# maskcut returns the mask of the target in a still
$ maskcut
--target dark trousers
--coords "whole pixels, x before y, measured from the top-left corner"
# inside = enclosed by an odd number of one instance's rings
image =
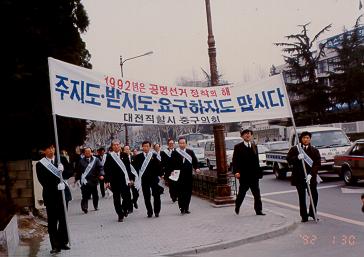
[[[57,203],[48,204],[46,207],[47,216],[48,224],[48,231],[51,245],[52,249],[58,249],[62,246],[68,244],[69,240],[68,241],[67,229],[64,210],[63,205],[61,201]]]
[[[155,214],[159,214],[161,209],[161,203],[160,194],[161,192],[159,186],[157,182],[142,182],[142,188],[144,199],[145,204],[147,211],[147,215],[149,216],[153,214],[153,208],[151,202],[151,195],[153,196],[154,202],[154,212]]]
[[[86,184],[81,186],[82,199],[81,202],[81,209],[83,210],[87,210],[88,208],[88,201],[92,194],[92,199],[94,208],[97,209],[98,207],[99,196],[98,193],[97,186],[91,186]]]
[[[181,211],[189,211],[189,207],[191,199],[192,191],[192,177],[191,180],[186,181],[177,182],[177,190],[178,204]]]
[[[237,195],[235,204],[237,209],[239,209],[245,197],[247,191],[250,189],[254,197],[254,208],[256,213],[261,212],[262,210],[262,204],[259,185],[259,180],[239,180],[240,182],[239,190],[238,195]]]
[[[170,197],[174,203],[178,198],[177,183],[177,182],[172,180],[168,178],[167,177],[167,181],[169,189],[169,193]]]
[[[101,196],[104,197],[105,197],[105,185],[104,180],[99,180],[100,188]]]
[[[131,201],[130,187],[126,186],[122,186],[124,187],[112,187],[113,197],[114,206],[115,210],[119,217],[124,217],[125,215],[128,211],[130,209]],[[122,197],[122,201],[121,203],[121,199]]]
[[[300,211],[300,215],[302,218],[303,219],[307,219],[308,217],[309,216],[314,217],[313,211],[311,203],[310,202],[309,213],[307,213],[306,196],[306,190],[308,190],[306,184],[301,184],[303,185],[297,185],[296,188],[298,193],[299,199]],[[315,208],[315,210],[317,210],[316,207],[317,207],[318,199],[317,184],[316,183],[312,183],[310,186],[311,191],[314,204]]]
[[[132,196],[132,202],[133,204],[137,203],[139,196],[139,191],[135,188],[134,184],[131,188]]]

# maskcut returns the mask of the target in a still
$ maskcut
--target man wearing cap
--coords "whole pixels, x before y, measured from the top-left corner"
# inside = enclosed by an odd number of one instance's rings
[[[48,231],[51,245],[52,248],[51,253],[57,253],[63,250],[67,250],[71,249],[68,245],[69,241],[68,237],[64,206],[62,196],[62,190],[65,190],[65,199],[67,207],[68,203],[72,198],[71,193],[67,184],[65,181],[60,182],[60,172],[62,172],[63,179],[67,179],[71,177],[73,173],[66,158],[62,156],[60,158],[61,163],[59,163],[55,155],[55,149],[53,144],[45,144],[41,149],[44,155],[44,156],[36,165],[36,171],[38,179],[43,188],[42,194],[44,203],[46,207],[48,227]]]
[[[92,194],[93,205],[96,212],[98,209],[98,203],[99,199],[97,187],[99,180],[104,180],[104,174],[103,167],[100,160],[92,155],[92,151],[90,147],[86,147],[84,150],[84,156],[78,163],[76,167],[76,175],[75,180],[78,181],[79,179],[81,186],[82,197],[81,204],[81,208],[84,213],[88,213],[88,201]]]
[[[253,131],[249,129],[245,129],[240,132],[242,139],[243,137],[243,142],[235,145],[233,155],[233,172],[240,183],[238,195],[237,194],[235,205],[235,212],[238,216],[240,209],[240,207],[245,197],[247,191],[250,189],[254,197],[254,208],[257,215],[265,215],[262,211],[262,204],[259,185],[259,179],[263,178],[263,173],[261,168],[259,164],[259,160],[257,146],[252,140]]]
[[[317,178],[318,170],[321,164],[321,157],[319,151],[315,147],[311,145],[311,136],[312,136],[310,132],[305,131],[300,134],[299,139],[299,145],[292,147],[289,151],[287,155],[287,160],[290,166],[294,166],[292,168],[291,184],[296,187],[298,193],[299,199],[301,222],[307,222],[309,217],[314,218],[314,212],[310,203],[309,213],[307,213],[306,200],[306,194],[307,184],[309,184],[311,189],[312,197],[314,204],[316,210],[318,200],[317,183]],[[306,154],[313,162],[312,166],[308,165],[306,161],[305,162],[307,177],[305,177],[302,160]],[[305,153],[300,153],[299,146],[300,146]]]

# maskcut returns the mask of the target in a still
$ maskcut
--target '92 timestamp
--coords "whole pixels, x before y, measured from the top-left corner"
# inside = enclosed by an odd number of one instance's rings
[[[345,234],[339,235],[334,235],[330,237],[325,237],[328,241],[324,240],[318,236],[314,234],[300,234],[299,237],[302,241],[304,245],[317,245],[315,244],[326,242],[332,245],[338,245],[352,247],[356,245],[357,241],[357,237],[353,235],[343,235]]]

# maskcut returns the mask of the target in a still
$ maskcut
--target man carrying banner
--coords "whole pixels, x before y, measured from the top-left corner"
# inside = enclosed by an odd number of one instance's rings
[[[172,139],[168,139],[168,148],[161,152],[161,156],[163,169],[164,179],[169,188],[170,199],[171,198],[173,202],[173,203],[177,201],[176,182],[170,179],[169,176],[170,176],[173,169],[172,161],[171,160],[172,152],[175,151],[174,144],[174,140]]]
[[[102,147],[97,150],[97,156],[96,156],[101,162],[102,166],[104,166],[106,160],[106,156],[107,156],[105,152],[105,148]],[[105,197],[105,185],[104,180],[99,180],[100,190],[102,197]]]
[[[103,167],[100,160],[92,155],[92,151],[90,147],[86,147],[84,150],[84,156],[78,163],[76,167],[76,175],[75,179],[76,181],[80,180],[82,196],[81,204],[81,208],[84,213],[88,213],[88,201],[92,194],[93,205],[96,212],[98,209],[98,203],[99,199],[97,187],[99,180],[104,180],[104,174]]]
[[[38,179],[43,188],[43,192],[42,194],[44,203],[46,207],[48,226],[48,230],[51,246],[52,248],[51,253],[57,253],[63,250],[67,250],[71,249],[68,245],[69,241],[68,237],[65,213],[62,196],[62,190],[65,190],[65,197],[67,207],[68,203],[72,198],[67,181],[60,181],[60,172],[62,172],[63,179],[67,179],[73,175],[73,173],[66,158],[60,156],[61,163],[58,163],[55,154],[55,149],[53,145],[49,143],[44,145],[41,149],[45,156],[36,165],[36,171]]]
[[[187,149],[187,142],[185,138],[182,137],[178,139],[178,143],[179,147],[172,151],[171,158],[172,168],[173,166],[173,172],[179,171],[178,177],[171,176],[171,179],[176,181],[177,188],[178,202],[179,207],[181,214],[190,214],[189,206],[190,204],[192,192],[192,180],[193,168],[197,172],[201,172],[198,168],[198,162],[194,152],[190,149]]]
[[[153,196],[154,202],[154,211],[155,217],[159,217],[159,215],[161,208],[161,202],[160,195],[161,193],[159,184],[159,176],[162,176],[161,162],[158,159],[156,154],[152,152],[151,147],[151,143],[148,141],[144,141],[142,144],[142,148],[143,152],[137,155],[135,158],[134,164],[137,171],[139,171],[139,177],[141,178],[141,182],[144,199],[145,205],[147,210],[147,214],[148,218],[151,218],[153,214],[153,208],[151,202],[151,191]]]
[[[128,214],[128,210],[130,209],[131,201],[130,187],[131,183],[130,178],[132,175],[130,168],[130,162],[128,157],[126,153],[121,152],[120,140],[113,140],[111,145],[112,151],[107,155],[104,167],[105,177],[105,186],[112,189],[113,194],[113,198],[115,210],[118,215],[118,221],[122,223],[124,219]],[[121,204],[121,198],[123,199]]]
[[[247,191],[250,189],[254,197],[254,208],[257,215],[265,215],[262,211],[262,204],[259,185],[259,179],[263,178],[263,173],[261,168],[259,164],[259,160],[257,146],[252,140],[253,131],[249,129],[245,129],[240,132],[242,139],[243,137],[243,142],[235,145],[233,155],[233,172],[238,180],[239,178],[239,190],[238,194],[236,198],[235,207],[235,213],[238,215]]]
[[[132,205],[129,206],[129,213],[132,213],[133,211],[133,205],[135,209],[138,209],[138,205],[137,203],[139,196],[139,190],[141,186],[139,179],[139,175],[137,171],[134,166],[134,161],[135,157],[131,154],[130,146],[127,145],[123,147],[123,152],[127,154],[130,162],[130,167],[132,175],[130,177],[131,182],[132,180],[131,187]]]
[[[309,213],[307,213],[306,200],[306,194],[307,184],[309,184],[314,205],[315,211],[316,209],[318,200],[317,183],[317,178],[318,170],[321,164],[321,157],[319,152],[316,148],[311,145],[311,132],[303,131],[299,137],[299,141],[301,145],[301,148],[297,145],[290,149],[287,155],[287,160],[290,166],[294,166],[292,168],[291,184],[297,188],[299,199],[301,222],[307,222],[309,217],[315,218],[315,214],[311,204],[310,203]],[[304,169],[302,164],[302,160],[304,160],[307,174],[307,177],[305,177]]]

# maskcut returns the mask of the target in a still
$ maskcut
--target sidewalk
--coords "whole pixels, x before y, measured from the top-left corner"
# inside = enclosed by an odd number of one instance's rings
[[[80,208],[80,192],[73,192],[74,200],[69,205],[69,222],[72,246],[70,251],[63,251],[56,256],[132,256],[138,257],[161,256],[179,256],[183,254],[190,254],[232,247],[246,243],[256,241],[283,234],[295,227],[294,219],[280,213],[271,205],[263,210],[267,216],[256,216],[253,209],[252,200],[247,197],[242,206],[239,216],[235,215],[233,207],[215,208],[207,201],[196,197],[192,197],[190,209],[191,214],[185,215],[180,214],[177,203],[173,203],[169,198],[168,188],[162,196],[162,209],[159,218],[147,218],[143,198],[138,199],[139,208],[131,214],[121,223],[117,222],[117,216],[114,210],[112,198],[108,199],[100,198],[99,211],[93,211],[91,199],[89,205],[89,214],[84,214]],[[49,256],[50,245],[48,235],[40,244],[35,256]],[[17,250],[17,256],[31,256],[35,251],[22,246]]]

